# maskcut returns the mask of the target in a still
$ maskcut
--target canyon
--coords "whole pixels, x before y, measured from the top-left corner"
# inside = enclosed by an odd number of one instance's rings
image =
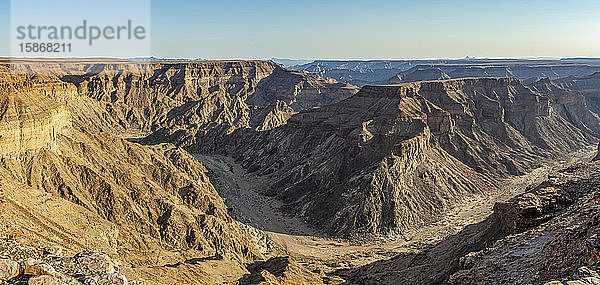
[[[559,59],[502,59],[468,58],[461,59],[409,60],[330,61],[324,60],[318,60],[309,63],[293,66],[291,68],[304,72],[335,79],[340,82],[345,82],[359,86],[392,84],[433,80],[453,79],[474,77],[478,78],[511,77],[522,80],[524,84],[530,84],[542,78],[548,78],[556,80],[572,77],[583,77],[600,71],[600,64],[597,60],[575,59],[571,58]]]
[[[355,81],[324,78],[329,72],[299,72],[268,61],[135,61],[98,59],[81,62],[65,60],[0,60],[0,181],[2,229],[20,232],[24,238],[15,241],[9,233],[2,239],[19,250],[15,253],[0,245],[0,255],[8,256],[28,268],[27,259],[33,256],[49,266],[54,264],[40,253],[44,247],[57,246],[66,250],[64,256],[76,256],[88,248],[106,253],[118,267],[124,278],[150,284],[215,284],[224,282],[246,284],[341,284],[391,284],[395,282],[468,284],[528,282],[518,264],[545,264],[554,258],[564,260],[561,272],[536,276],[535,282],[561,282],[597,265],[596,252],[590,249],[585,261],[574,261],[564,228],[592,221],[593,210],[596,164],[589,162],[595,156],[600,135],[600,82],[595,65],[551,67],[558,76],[548,76],[545,67],[511,67],[512,71],[503,75],[482,69],[479,62],[451,66],[456,73],[442,71],[449,76],[410,79],[396,69],[413,72],[430,63],[438,68],[445,62],[395,63],[383,68],[374,62],[363,67],[390,69],[380,74],[398,79],[389,85],[364,85]],[[594,225],[586,224],[586,234],[572,246],[580,249],[591,238]],[[489,270],[506,259],[515,264],[504,271]],[[521,240],[530,241],[515,251],[528,253],[515,258],[510,253]],[[555,239],[560,246],[551,248],[552,257],[542,250]],[[77,280],[106,277],[109,271]],[[530,267],[532,274],[544,271],[543,267]],[[526,216],[533,206],[537,217]],[[538,203],[528,207],[532,195]]]

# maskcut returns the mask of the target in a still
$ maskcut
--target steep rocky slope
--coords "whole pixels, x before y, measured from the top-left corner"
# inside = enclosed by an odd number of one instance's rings
[[[138,137],[154,130],[166,130],[176,135],[181,132],[194,135],[185,138],[221,136],[240,128],[264,131],[286,123],[291,115],[303,110],[339,101],[351,96],[357,91],[355,87],[288,70],[270,62],[249,61],[141,63],[113,60],[81,62],[65,60],[14,60],[0,63],[0,186],[7,199],[4,223],[22,226],[32,247],[54,244],[64,247],[71,255],[88,248],[101,250],[120,262],[125,276],[151,284],[170,283],[208,283],[233,282],[248,272],[244,264],[261,258],[273,250],[263,233],[234,220],[208,178],[208,170],[187,152],[172,145],[159,143],[152,146],[143,146],[126,141],[119,137]]]
[[[394,86],[366,86],[356,95],[339,103],[303,112],[292,117],[287,124],[269,131],[259,132],[247,129],[240,130],[223,139],[218,152],[235,157],[249,170],[272,181],[267,194],[277,197],[284,202],[283,212],[300,216],[317,228],[326,229],[329,234],[349,236],[368,236],[373,234],[396,235],[405,230],[433,221],[467,196],[482,194],[483,189],[494,189],[489,178],[522,173],[562,153],[577,150],[595,140],[593,136],[579,129],[553,111],[551,97],[522,86],[517,79],[467,79],[459,80],[424,82]],[[190,147],[192,151],[205,152],[211,150],[200,144]]]
[[[244,274],[243,263],[259,258],[267,251],[267,245],[262,234],[233,220],[229,214],[227,208],[210,182],[206,168],[188,153],[172,145],[139,146],[85,125],[86,120],[78,120],[76,116],[86,116],[77,108],[86,105],[87,97],[79,95],[73,85],[60,81],[53,73],[25,74],[5,72],[2,77],[2,106],[0,142],[0,186],[6,203],[3,207],[2,223],[17,225],[27,232],[27,237],[33,245],[57,244],[74,253],[89,248],[101,250],[122,262],[127,275],[148,284],[204,282],[209,279],[197,279],[207,274],[219,279],[209,265],[192,269],[167,265],[194,259],[218,256],[229,264],[228,274]],[[173,274],[159,274],[170,270]]]
[[[547,282],[551,284],[597,284],[599,279],[594,269],[600,265],[600,254],[598,245],[599,211],[600,163],[594,162],[589,164],[585,164],[563,170],[546,182],[536,187],[530,192],[515,198],[507,203],[497,205],[494,215],[504,230],[514,234],[495,243],[493,247],[469,255],[468,260],[463,259],[462,270],[453,275],[449,280],[449,284],[543,284]],[[582,283],[574,283],[577,279]]]
[[[579,235],[573,233],[585,232],[572,227],[574,219],[578,221],[582,207],[594,211],[596,207],[579,198],[592,194],[599,185],[597,179],[597,164],[583,164],[579,163],[564,170],[557,169],[535,180],[527,179],[522,180],[533,184],[522,184],[527,189],[516,197],[496,202],[489,215],[476,222],[428,247],[408,251],[386,260],[379,261],[351,270],[343,270],[338,273],[353,284],[542,284],[551,280],[571,281],[591,282],[589,278],[594,278],[596,264],[587,262],[585,251],[577,247]],[[543,231],[552,224],[553,232],[540,239],[528,239],[533,235]],[[570,223],[557,222],[562,215]],[[585,219],[577,222],[586,224]],[[587,236],[594,235],[588,232]],[[589,155],[585,155],[587,161]]]
[[[71,256],[86,248],[100,249],[123,264],[122,271],[129,279],[161,283],[233,282],[249,271],[248,281],[282,283],[292,280],[322,282],[322,276],[307,271],[290,259],[274,259],[247,269],[243,264],[264,257],[271,246],[261,233],[236,221],[210,181],[210,172],[186,151],[233,157],[267,187],[263,193],[283,201],[282,211],[289,216],[298,216],[326,236],[363,237],[401,237],[404,232],[435,222],[466,199],[484,195],[496,189],[500,179],[523,173],[597,141],[599,116],[589,111],[588,93],[566,90],[564,86],[544,79],[526,88],[516,78],[470,79],[423,82],[390,86],[365,86],[357,95],[353,86],[289,70],[272,63],[255,61],[119,63],[17,62],[0,66],[0,185],[6,201],[4,218],[26,228],[33,243],[50,243],[65,246]],[[462,244],[459,235],[454,242],[457,257],[484,245],[498,233],[483,225],[470,229],[470,244]],[[119,138],[147,135],[142,146]],[[422,264],[424,257],[417,256],[410,264]],[[447,278],[448,270],[430,280]],[[374,276],[384,274],[376,267]],[[444,252],[434,252],[435,256],[446,256]]]
[[[551,99],[553,107],[553,111],[577,127],[584,132],[592,134],[598,138],[600,135],[600,119],[599,115],[593,112],[589,106],[585,95],[579,91],[563,88],[548,79],[542,79],[529,86],[534,90],[540,93],[545,94]]]
[[[284,123],[286,118],[295,112],[339,101],[353,95],[356,91],[354,87],[291,71],[269,62],[232,61],[230,62],[171,63],[111,65],[96,65],[86,68],[86,73],[80,76],[68,75],[61,78],[76,85],[80,94],[106,104],[110,116],[118,118],[121,126],[127,129],[134,129],[145,132],[152,131],[162,127],[174,132],[180,130],[201,132],[218,126],[226,132],[245,127],[260,129],[272,128]]]

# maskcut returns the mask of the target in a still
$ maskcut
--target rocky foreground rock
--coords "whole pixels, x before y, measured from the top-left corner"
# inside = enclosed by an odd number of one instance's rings
[[[27,232],[13,228],[3,226],[0,230],[0,283],[5,284],[13,284],[46,285],[51,284],[70,285],[84,284],[93,285],[118,285],[137,284],[136,281],[129,280],[119,272],[119,267],[108,255],[92,250],[84,250],[72,256],[65,256],[63,248],[55,246],[40,248],[29,245],[25,242],[27,238]]]
[[[600,163],[594,162],[566,169],[540,186],[496,208],[494,215],[509,233],[517,233],[501,239],[489,248],[470,255],[470,261],[463,264],[461,270],[450,277],[448,283],[455,284],[599,284],[597,269],[600,264],[600,246],[598,242],[600,229]]]

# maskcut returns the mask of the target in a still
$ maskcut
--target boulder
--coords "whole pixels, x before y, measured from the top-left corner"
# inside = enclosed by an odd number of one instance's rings
[[[51,265],[55,267],[59,272],[63,272],[72,275],[83,275],[87,276],[94,275],[111,274],[116,272],[114,263],[108,255],[92,250],[85,250],[72,257],[58,258],[51,262]]]
[[[89,276],[82,279],[81,278],[82,283],[89,285],[129,285],[128,281],[124,275],[120,273],[113,273],[109,274],[105,274],[93,276]]]
[[[554,217],[568,206],[572,204],[572,199],[565,193],[559,189],[548,185],[550,183],[544,183],[531,192],[516,197],[507,202],[498,202],[494,207],[494,218],[504,233],[511,234],[520,233],[537,226]]]
[[[8,259],[2,258],[0,258],[0,281],[5,281],[13,278],[19,275],[20,271],[20,267],[18,263],[14,261]]]

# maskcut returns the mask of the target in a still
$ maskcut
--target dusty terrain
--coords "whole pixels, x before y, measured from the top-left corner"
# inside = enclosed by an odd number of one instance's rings
[[[430,263],[428,269],[416,269],[408,266],[405,270],[417,275],[411,279],[419,284],[428,284],[422,278],[436,269],[445,279],[452,270],[446,263],[458,259],[469,252],[452,251],[456,245],[443,242],[447,237],[466,235],[462,231],[469,226],[481,223],[492,214],[496,203],[508,200],[527,191],[531,185],[535,185],[547,179],[549,174],[554,173],[566,166],[590,160],[596,153],[596,148],[591,147],[571,155],[565,160],[557,162],[552,165],[536,169],[525,175],[504,180],[500,189],[483,197],[469,199],[447,214],[443,219],[433,224],[405,234],[403,238],[394,240],[384,239],[365,241],[325,238],[324,234],[312,229],[303,221],[294,217],[286,217],[279,209],[281,202],[270,197],[260,194],[267,185],[260,178],[246,171],[231,158],[220,156],[195,155],[209,170],[211,179],[235,218],[247,224],[265,231],[274,244],[299,263],[314,271],[326,273],[331,282],[338,282],[349,276],[349,269],[364,266],[379,260],[386,260],[393,257],[407,255],[411,256],[429,252],[434,248],[438,251],[451,251],[454,256],[443,258],[436,262]],[[388,275],[392,267],[381,266],[382,275]],[[369,272],[373,279],[377,274]],[[358,279],[364,282],[368,279]],[[468,246],[467,250],[474,249]]]

